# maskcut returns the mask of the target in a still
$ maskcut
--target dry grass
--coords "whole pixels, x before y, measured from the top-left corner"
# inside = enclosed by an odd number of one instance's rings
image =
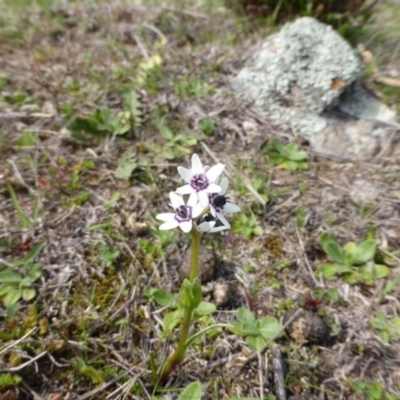
[[[263,143],[274,136],[285,142],[291,137],[261,118],[246,100],[233,97],[228,82],[245,60],[241,58],[242,49],[263,39],[270,28],[258,28],[250,34],[223,5],[162,5],[83,1],[75,4],[61,3],[49,9],[34,6],[20,10],[1,4],[0,30],[0,142],[1,149],[0,210],[0,259],[3,266],[26,255],[39,242],[47,243],[35,261],[44,272],[34,284],[38,294],[32,301],[22,301],[13,318],[7,318],[6,310],[0,305],[0,371],[22,379],[18,385],[0,388],[0,399],[128,399],[177,398],[180,390],[196,379],[203,383],[204,399],[274,396],[276,372],[270,350],[253,356],[244,340],[223,329],[198,341],[166,386],[154,394],[151,356],[159,366],[174,348],[175,335],[162,340],[162,311],[143,294],[146,286],[177,291],[188,241],[180,232],[161,234],[153,215],[166,209],[168,191],[176,187],[176,166],[187,162],[191,153],[196,151],[210,164],[217,160],[226,164],[237,201],[247,216],[253,214],[263,233],[245,236],[237,218],[234,223],[235,231],[204,239],[204,246],[213,250],[209,259],[209,282],[204,282],[205,297],[219,305],[214,321],[229,324],[239,306],[248,306],[258,313],[282,317],[289,309],[298,309],[313,297],[323,299],[316,311],[330,327],[331,336],[316,344],[300,345],[286,335],[277,341],[283,355],[285,383],[289,395],[323,399],[362,399],[378,381],[384,393],[379,399],[392,399],[400,397],[400,338],[393,335],[387,345],[368,321],[382,310],[389,320],[399,314],[400,163],[395,156],[364,163],[328,158],[310,151],[309,170],[292,172],[268,165],[260,150]],[[373,229],[381,252],[395,254],[390,276],[372,286],[357,284],[351,286],[338,277],[324,281],[314,271],[326,258],[318,241],[322,231],[334,233],[340,242],[360,241]],[[114,116],[123,109],[123,94],[133,89],[139,94],[141,122],[127,134],[116,136],[100,130],[85,145],[72,136],[77,121],[93,116],[97,109],[106,105]],[[121,154],[132,145],[138,165],[128,181],[115,176]],[[179,143],[159,136],[160,123],[185,136]],[[31,220],[24,226],[10,196],[9,185],[13,187],[22,209]],[[163,64],[150,70],[139,65],[157,53]],[[40,206],[37,218],[31,217],[38,198]],[[358,394],[359,382],[369,385]],[[391,291],[386,291],[388,282],[394,283]]]

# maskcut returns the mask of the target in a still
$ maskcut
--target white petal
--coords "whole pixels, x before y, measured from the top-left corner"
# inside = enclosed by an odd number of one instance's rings
[[[223,225],[221,226],[215,227],[211,227],[209,231],[209,232],[213,233],[214,232],[220,232],[220,231],[229,229],[230,227]]]
[[[175,214],[173,213],[163,213],[156,215],[156,217],[155,218],[162,221],[167,222],[173,219],[174,219]]]
[[[208,206],[209,204],[209,199],[208,195],[205,191],[201,191],[197,193],[200,205],[204,208]]]
[[[215,208],[211,205],[211,202],[210,204],[210,208],[211,214],[215,217],[217,217],[217,213]]]
[[[210,182],[215,182],[218,178],[226,166],[220,163],[210,168],[206,173],[206,175]]]
[[[196,192],[192,192],[194,193],[191,193],[187,202],[187,205],[190,206],[195,207],[198,203],[198,197]]]
[[[204,169],[200,159],[198,155],[194,153],[191,159],[191,167],[193,174],[197,174],[205,172],[204,171]]]
[[[206,207],[204,207],[199,203],[197,203],[194,207],[192,211],[192,218],[196,218],[204,212]]]
[[[159,229],[162,230],[169,230],[177,227],[179,224],[176,220],[172,220],[168,222],[163,223],[165,224],[160,225]]]
[[[176,193],[184,195],[185,194],[190,194],[196,191],[189,185],[185,185],[176,189]]]
[[[212,183],[204,190],[208,193],[219,193],[221,191],[221,187],[213,183]]]
[[[223,206],[223,210],[224,212],[233,213],[241,211],[240,207],[234,204],[230,203],[227,203]]]
[[[219,213],[217,213],[218,218],[227,228],[228,230],[230,227],[230,225],[226,218],[225,218],[223,214]]]
[[[178,194],[174,192],[170,192],[169,196],[170,196],[171,203],[174,210],[175,210],[180,207],[180,206],[185,204],[183,198]]]
[[[192,222],[191,220],[189,221],[185,221],[180,223],[179,225],[183,232],[187,233],[191,231],[192,227]]]
[[[223,177],[219,185],[221,187],[221,191],[219,193],[220,195],[224,195],[226,192],[229,186],[229,181],[227,177]]]
[[[188,168],[181,167],[183,166],[178,166],[178,172],[179,174],[185,182],[190,183],[191,180],[193,175],[192,171],[187,169]]]
[[[203,222],[197,226],[198,230],[201,232],[209,232],[214,226],[216,222],[214,221],[209,222],[205,221]]]

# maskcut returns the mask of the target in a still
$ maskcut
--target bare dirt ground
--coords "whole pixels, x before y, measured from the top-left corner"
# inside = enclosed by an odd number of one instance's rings
[[[97,2],[86,0],[79,2],[41,2],[28,6],[22,2],[0,2],[0,280],[0,297],[9,302],[9,308],[0,303],[0,399],[176,399],[183,388],[196,379],[201,382],[205,399],[258,398],[274,399],[276,386],[270,343],[262,354],[252,353],[245,339],[224,328],[206,335],[197,341],[166,386],[154,391],[152,362],[159,366],[174,348],[177,335],[163,336],[162,317],[164,312],[146,296],[146,287],[163,288],[176,293],[184,273],[188,238],[181,232],[159,232],[155,214],[167,211],[168,193],[178,185],[177,165],[187,165],[194,151],[209,165],[217,161],[224,163],[231,179],[232,196],[243,210],[231,218],[233,231],[202,238],[207,262],[203,267],[204,297],[218,305],[218,312],[198,323],[203,327],[213,322],[234,322],[237,307],[248,307],[258,316],[273,315],[286,325],[285,333],[274,341],[281,351],[287,394],[294,399],[400,399],[400,258],[400,162],[398,156],[384,156],[367,163],[322,157],[298,142],[309,153],[308,170],[289,171],[269,163],[261,148],[273,136],[285,144],[294,139],[262,119],[247,99],[235,98],[228,83],[243,63],[244,49],[261,42],[272,27],[240,19],[218,2],[171,2],[135,4],[123,1]],[[368,67],[368,85],[399,111],[398,81],[400,70],[398,3],[387,1],[379,6],[375,20],[357,40],[374,56]],[[333,233],[341,245],[370,238],[379,246],[374,261],[389,268],[386,277],[367,279],[354,266],[350,275],[337,273],[325,280],[317,268],[329,261],[319,242],[322,232]],[[12,290],[4,288],[6,269],[28,279],[11,281]],[[296,312],[301,318],[296,326],[289,320]],[[39,272],[30,281],[27,273],[34,268]],[[376,76],[393,79],[377,85]],[[25,259],[37,247],[38,255]],[[313,333],[315,326],[322,326],[322,332]]]

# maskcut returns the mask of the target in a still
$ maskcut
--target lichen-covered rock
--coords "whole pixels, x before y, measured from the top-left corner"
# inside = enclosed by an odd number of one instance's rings
[[[238,88],[251,90],[257,106],[274,113],[277,106],[289,107],[298,110],[319,113],[323,111],[343,92],[344,88],[353,82],[359,77],[362,70],[361,60],[356,56],[350,45],[346,42],[329,26],[309,17],[304,17],[285,25],[279,33],[270,36],[245,67],[238,75],[235,81]]]
[[[326,154],[359,159],[369,159],[388,150],[393,151],[390,144],[394,129],[400,129],[396,122],[396,113],[381,102],[362,86],[361,77],[363,67],[361,61],[347,42],[329,26],[309,17],[305,17],[285,25],[280,32],[270,36],[262,46],[252,56],[233,81],[234,88],[245,97],[252,100],[260,113],[283,130],[293,132],[307,140],[315,151]]]

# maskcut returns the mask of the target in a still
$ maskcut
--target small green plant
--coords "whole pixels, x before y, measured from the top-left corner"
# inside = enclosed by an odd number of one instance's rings
[[[367,239],[358,245],[353,242],[349,242],[343,247],[340,246],[334,236],[328,233],[322,233],[320,240],[321,246],[325,252],[333,262],[320,265],[317,270],[317,274],[321,274],[323,278],[328,279],[336,275],[344,277],[345,281],[351,284],[360,283],[368,284],[372,285],[376,279],[380,279],[386,277],[390,271],[386,265],[375,263],[375,257],[377,250],[376,240],[372,239]]]
[[[28,216],[23,210],[21,206],[14,190],[12,186],[8,184],[8,190],[10,194],[11,200],[14,207],[21,222],[22,228],[26,228],[34,225],[38,219],[41,205],[40,197],[36,196],[32,214],[31,216]]]
[[[207,117],[203,119],[202,119],[200,123],[200,126],[201,130],[205,135],[210,136],[214,133],[215,128],[215,124],[213,120],[211,118]]]
[[[253,238],[251,237],[262,235],[263,231],[262,227],[258,225],[255,217],[252,213],[250,216],[243,213],[241,213],[236,216],[233,226],[232,231],[243,235],[247,238]]]
[[[165,314],[163,321],[163,337],[169,337],[177,325],[181,324],[184,316],[185,306],[181,299],[177,300],[173,294],[163,289],[156,289],[147,287],[143,290],[145,295],[148,299],[148,301],[152,301],[152,300],[160,306],[172,310]],[[200,319],[215,312],[216,308],[214,304],[201,300],[197,303],[198,299],[195,291],[199,289],[195,287],[189,288],[186,282],[185,292],[193,292],[193,307],[193,322]]]
[[[8,388],[13,386],[17,386],[21,383],[22,379],[19,375],[17,375],[9,373],[0,373],[0,390]]]
[[[164,124],[160,124],[159,128],[160,136],[167,141],[163,148],[162,152],[164,158],[169,159],[173,159],[188,154],[191,150],[188,148],[195,146],[197,143],[197,139],[193,137],[189,137],[181,133],[175,134],[172,131],[168,126]]]
[[[15,305],[21,298],[26,301],[32,300],[36,295],[36,290],[33,286],[35,281],[41,277],[42,271],[39,266],[33,263],[34,260],[39,254],[45,245],[45,242],[40,242],[24,257],[19,260],[13,261],[6,265],[0,265],[0,296],[5,307],[9,308]]]
[[[108,245],[102,242],[99,242],[95,247],[96,251],[98,252],[97,263],[104,266],[106,268],[108,268],[114,270],[116,267],[116,262],[120,255],[120,251],[117,249],[109,247]]]
[[[352,391],[361,396],[367,400],[394,400],[398,399],[397,395],[386,392],[382,386],[381,382],[377,381],[369,383],[358,379],[349,378],[348,383]]]
[[[271,138],[263,149],[263,152],[267,158],[268,162],[273,165],[275,165],[285,169],[293,171],[301,169],[307,169],[308,167],[307,158],[308,160],[308,153],[299,149],[297,143],[291,143],[287,145],[280,144],[276,138]]]
[[[175,89],[178,94],[183,98],[198,96],[203,96],[208,94],[212,94],[213,90],[214,90],[212,86],[205,82],[199,77],[192,78],[187,76],[175,82]]]
[[[260,319],[256,319],[254,315],[249,309],[241,307],[237,310],[236,317],[238,321],[233,323],[231,330],[238,335],[246,338],[247,343],[253,351],[260,351],[268,342],[273,340],[283,334],[283,328],[276,318],[269,316],[264,317]]]
[[[137,93],[133,91],[125,93],[124,100],[124,109],[115,115],[107,106],[103,106],[92,115],[85,117],[77,118],[71,123],[70,128],[72,132],[72,137],[77,140],[86,143],[91,143],[96,139],[100,139],[106,134],[123,135],[138,128],[143,123],[142,118],[139,99]]]
[[[188,385],[179,396],[178,400],[201,400],[202,396],[202,390],[200,382],[196,381]]]
[[[376,312],[375,317],[370,318],[369,323],[371,327],[377,330],[382,341],[386,343],[390,343],[391,339],[400,339],[400,317],[395,317],[389,320],[387,320],[385,313],[380,310]]]

